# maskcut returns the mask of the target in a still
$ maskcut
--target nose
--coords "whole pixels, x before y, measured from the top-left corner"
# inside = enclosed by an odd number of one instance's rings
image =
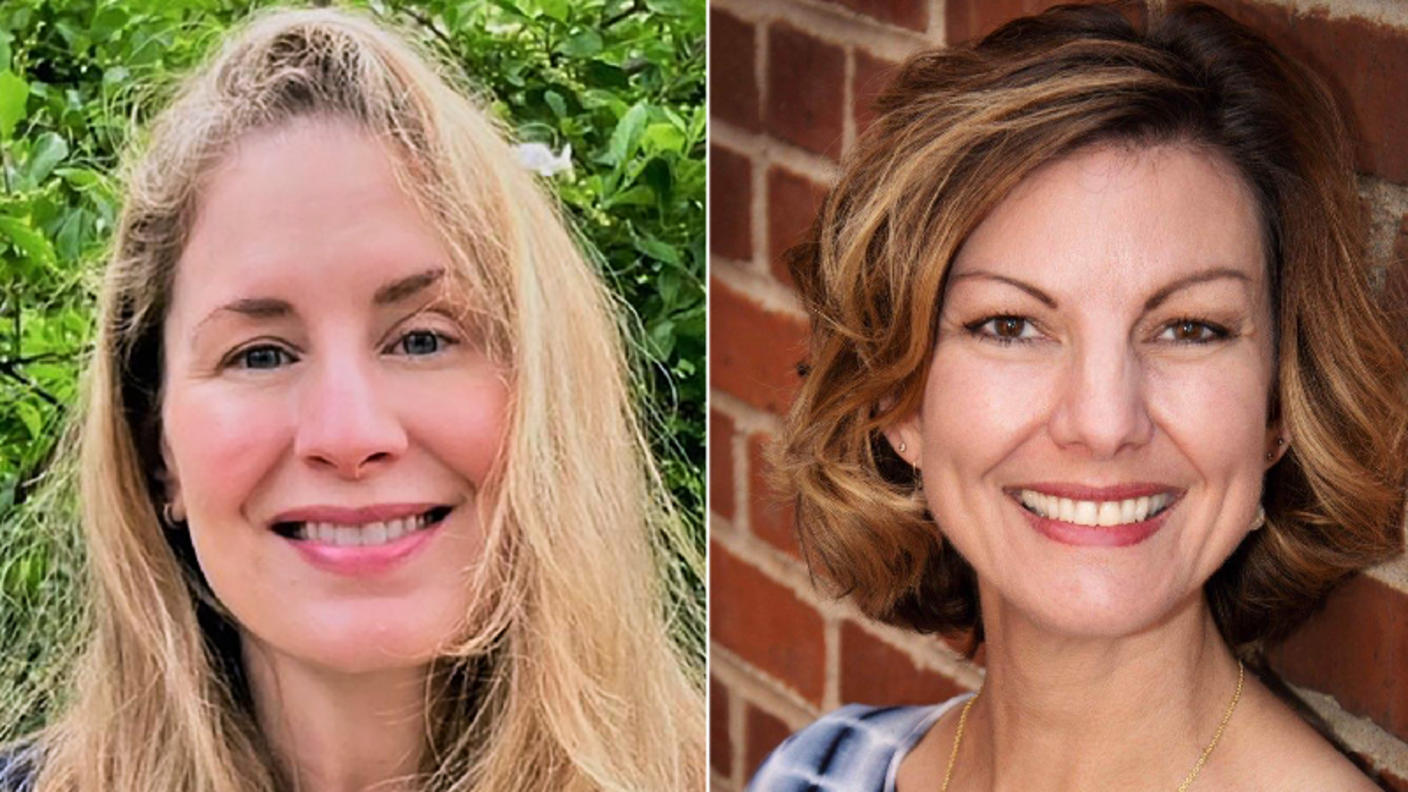
[[[1078,349],[1071,357],[1059,387],[1057,403],[1050,420],[1050,434],[1058,446],[1083,448],[1094,459],[1109,459],[1126,449],[1139,447],[1149,442],[1153,433],[1153,421],[1149,414],[1141,361],[1127,345],[1112,342]]]
[[[317,467],[327,468],[347,479],[359,479],[388,464],[404,454],[408,441],[404,427],[374,375],[356,361],[324,361],[300,394],[299,423],[296,433],[295,452],[300,458]]]

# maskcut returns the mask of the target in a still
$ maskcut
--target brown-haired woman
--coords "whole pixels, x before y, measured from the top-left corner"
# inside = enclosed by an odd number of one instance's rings
[[[811,371],[788,419],[779,465],[798,496],[800,529],[809,562],[874,618],[922,631],[969,630],[986,645],[986,677],[980,692],[933,707],[843,708],[788,739],[755,776],[753,790],[971,790],[975,789],[1370,790],[1370,782],[1258,680],[1265,646],[1283,636],[1338,579],[1399,551],[1405,460],[1405,360],[1370,292],[1344,129],[1316,77],[1216,10],[1192,3],[1133,22],[1111,7],[1066,7],[1006,25],[973,47],[922,54],[906,63],[791,266],[812,321]]]

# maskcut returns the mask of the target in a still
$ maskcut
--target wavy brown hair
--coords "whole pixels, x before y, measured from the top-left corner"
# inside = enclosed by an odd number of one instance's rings
[[[1249,657],[1296,625],[1339,579],[1400,551],[1405,465],[1405,358],[1370,287],[1363,219],[1352,175],[1348,136],[1329,93],[1316,75],[1216,9],[1191,2],[1166,11],[1125,6],[1066,6],[1011,22],[972,46],[922,53],[910,59],[878,102],[878,117],[858,142],[806,241],[790,253],[790,268],[812,322],[809,374],[788,416],[777,460],[781,477],[797,496],[799,526],[808,563],[874,618],[923,631],[982,631],[974,571],[935,527],[911,469],[885,444],[880,430],[918,409],[937,332],[947,270],[966,238],[1013,187],[1039,167],[1089,145],[1111,143],[1137,148],[1182,144],[1229,162],[1252,189],[1262,221],[1276,332],[1277,373],[1269,407],[1294,444],[1264,478],[1267,529],[1252,533],[1204,586],[1215,621],[1230,646]]]

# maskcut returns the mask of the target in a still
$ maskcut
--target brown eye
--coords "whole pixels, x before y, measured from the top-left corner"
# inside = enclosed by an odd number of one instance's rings
[[[1228,330],[1212,323],[1191,319],[1180,319],[1168,324],[1160,335],[1159,339],[1177,343],[1196,344],[1204,344],[1226,339],[1231,335]]]
[[[1014,339],[1021,337],[1026,324],[1026,320],[1016,317],[1001,317],[993,320],[993,330],[995,335],[1001,338]]]

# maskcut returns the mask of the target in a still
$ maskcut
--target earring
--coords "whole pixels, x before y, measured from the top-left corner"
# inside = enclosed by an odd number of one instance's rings
[[[897,451],[902,454],[906,452],[907,448],[906,444],[902,439],[898,444]]]
[[[165,502],[162,507],[162,515],[167,526],[173,528],[178,527],[181,522],[175,518],[172,502]]]
[[[1266,517],[1264,506],[1259,503],[1257,513],[1249,528],[1249,531],[1255,531],[1260,529],[1265,525]]]
[[[1277,452],[1276,450],[1267,451],[1266,460],[1271,461],[1275,459]],[[1276,445],[1278,449],[1285,444],[1285,437],[1276,437]]]

